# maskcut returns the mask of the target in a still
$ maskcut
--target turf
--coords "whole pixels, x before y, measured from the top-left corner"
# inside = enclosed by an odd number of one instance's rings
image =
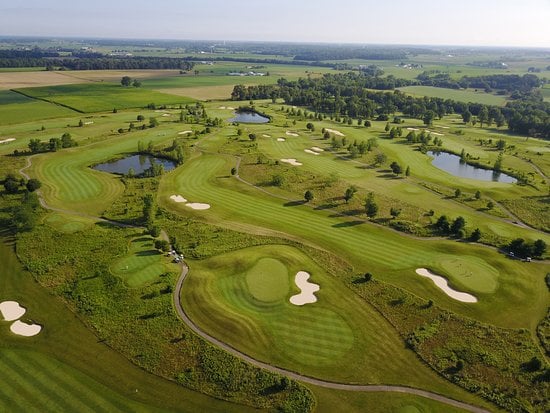
[[[47,119],[72,116],[76,113],[69,109],[47,102],[36,100],[15,92],[6,90],[0,90],[0,104],[2,108],[0,112],[0,125],[6,125],[22,123]]]
[[[65,233],[73,233],[85,230],[85,229],[90,227],[95,221],[81,217],[59,213],[53,213],[48,215],[45,219],[45,223],[58,231]]]
[[[158,279],[161,275],[169,271],[177,272],[179,267],[170,263],[170,259],[163,256],[164,255],[154,248],[154,239],[150,237],[145,236],[131,240],[128,250],[128,254],[112,265],[111,269],[113,273],[123,279],[126,284],[131,287],[137,287],[151,282]]]
[[[20,92],[28,96],[56,103],[85,113],[111,111],[115,108],[122,109],[144,107],[151,103],[158,105],[186,104],[191,102],[191,99],[169,95],[145,89],[129,87],[125,88],[116,84],[101,83],[99,84],[81,84],[19,89]]]
[[[246,284],[249,291],[255,299],[264,302],[273,302],[282,300],[287,296],[289,289],[288,271],[284,264],[277,260],[272,258],[261,258],[254,266],[247,271],[246,278]]]

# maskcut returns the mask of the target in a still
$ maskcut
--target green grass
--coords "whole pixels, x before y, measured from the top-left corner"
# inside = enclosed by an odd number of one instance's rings
[[[279,301],[287,296],[289,289],[288,271],[284,264],[276,259],[270,258],[261,258],[254,266],[247,271],[246,276],[246,284],[249,291],[254,299],[264,302],[274,302]]]
[[[111,111],[115,108],[119,109],[138,108],[146,107],[149,103],[153,103],[157,105],[177,105],[190,103],[191,99],[169,95],[142,88],[124,87],[118,84],[101,83],[99,84],[82,84],[20,89],[19,91],[25,95],[55,103],[86,113],[95,112]]]
[[[15,124],[54,118],[65,117],[74,115],[74,111],[48,102],[38,101],[15,92],[6,90],[0,90],[0,103],[1,107],[0,116],[0,125],[6,125]]]
[[[73,233],[82,231],[88,228],[93,225],[94,221],[86,218],[73,215],[69,215],[60,213],[52,213],[47,215],[44,222],[50,226],[58,231],[65,233]]]
[[[160,252],[154,248],[154,240],[152,237],[144,236],[130,241],[127,255],[122,258],[112,265],[111,269],[115,275],[119,276],[128,286],[133,287],[144,285],[158,279],[163,274],[169,271],[178,272],[179,266],[170,263],[171,258],[167,258]]]
[[[472,90],[459,90],[427,86],[409,86],[398,88],[402,92],[416,96],[425,96],[446,99],[450,99],[462,102],[466,102],[479,103],[489,105],[503,106],[506,102],[505,97],[491,94],[481,91],[477,92]]]

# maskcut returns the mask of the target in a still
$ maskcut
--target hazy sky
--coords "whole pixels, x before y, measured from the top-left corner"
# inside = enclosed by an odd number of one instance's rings
[[[542,47],[550,47],[550,0],[460,0],[456,1],[438,0],[262,0],[87,0],[0,0],[0,35],[58,36],[135,38],[236,40],[312,42],[386,43],[399,44],[485,45]]]

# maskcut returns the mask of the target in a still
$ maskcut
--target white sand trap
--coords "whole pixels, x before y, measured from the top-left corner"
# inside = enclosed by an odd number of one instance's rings
[[[277,141],[282,142],[286,141],[286,139],[284,138],[277,138]]]
[[[177,203],[186,203],[187,201],[187,199],[186,199],[180,195],[172,195],[171,194],[170,199]]]
[[[272,135],[265,134],[261,135],[266,138],[270,138],[271,136]]]
[[[225,109],[230,110],[235,110],[235,108],[230,106],[229,106]]]
[[[217,109],[225,110],[226,108],[226,106],[221,106]]]
[[[444,136],[444,134],[435,132],[432,131],[431,134],[438,136]]]
[[[17,140],[14,138],[6,138],[8,139],[0,140],[0,144],[11,142]]]
[[[325,151],[321,148],[314,146],[315,147],[311,147],[311,151],[312,150],[316,152],[323,152]]]
[[[94,124],[94,122],[92,121],[88,121],[83,123],[85,124],[83,125],[87,125]]]
[[[311,277],[309,273],[304,271],[299,271],[295,277],[295,283],[302,293],[294,295],[290,298],[290,302],[295,305],[300,306],[305,304],[317,302],[317,297],[313,294],[318,291],[319,291],[320,287],[318,284],[312,283],[307,280]]]
[[[169,117],[173,115],[166,113],[165,113],[161,115],[164,117]]]
[[[302,166],[303,164],[299,162],[294,158],[291,158],[287,159],[280,159],[281,163],[282,162],[288,163],[294,166]]]
[[[203,203],[187,203],[186,206],[195,210],[206,210],[210,208],[211,207],[209,204]]]
[[[35,336],[41,331],[42,327],[37,324],[28,324],[17,320],[10,326],[10,330],[15,334],[27,337]]]
[[[457,291],[453,289],[448,286],[448,281],[443,277],[432,273],[428,270],[424,268],[416,268],[416,273],[424,277],[430,278],[438,288],[439,288],[449,296],[454,299],[462,302],[473,303],[478,301],[476,297],[470,294],[462,292]]]
[[[438,128],[445,129],[449,129],[449,127],[447,126],[435,126]]]
[[[181,135],[193,133],[192,132],[191,130],[186,130],[184,131],[178,132],[178,135]]]
[[[409,127],[405,128],[410,131],[417,131],[420,129]]]
[[[319,153],[309,149],[305,149],[304,152],[315,155],[319,155]]]
[[[326,132],[332,133],[338,136],[346,136],[343,133],[337,130],[326,128],[325,127],[325,131],[328,131]]]
[[[300,135],[294,132],[286,131],[286,135],[290,136],[297,137]]]
[[[26,310],[24,307],[20,306],[18,302],[14,301],[5,301],[0,304],[0,311],[5,321],[13,321],[18,319],[25,314]]]

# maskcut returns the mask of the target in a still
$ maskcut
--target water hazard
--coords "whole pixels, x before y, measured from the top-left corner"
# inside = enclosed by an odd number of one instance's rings
[[[173,161],[148,155],[133,155],[117,160],[99,164],[94,166],[93,169],[116,174],[127,175],[132,168],[135,175],[143,174],[145,171],[151,168],[153,164],[159,164],[163,165],[165,171],[172,170],[178,165]]]

